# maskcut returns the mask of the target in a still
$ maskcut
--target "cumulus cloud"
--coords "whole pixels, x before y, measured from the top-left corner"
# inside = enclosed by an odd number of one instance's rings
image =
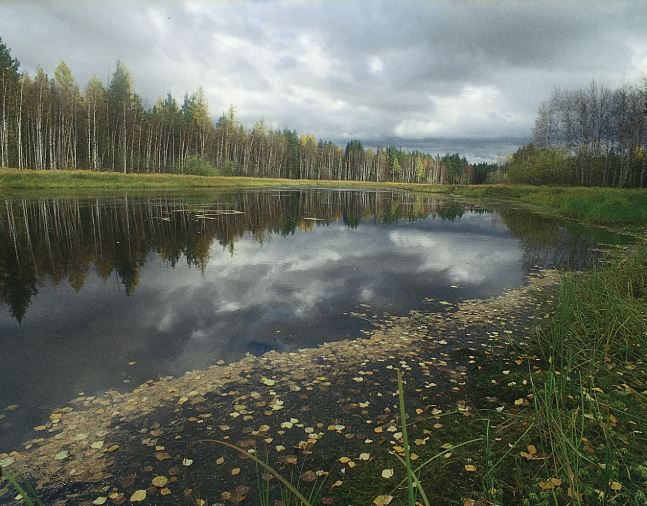
[[[647,9],[644,1],[562,1],[530,2],[515,0],[497,2],[471,1],[352,2],[342,1],[275,2],[129,1],[44,2],[11,0],[0,3],[0,34],[30,73],[40,65],[51,73],[62,58],[68,62],[83,85],[93,73],[105,81],[117,58],[127,61],[140,91],[150,103],[169,90],[178,97],[202,84],[215,117],[234,103],[241,121],[248,127],[263,117],[273,127],[287,127],[337,140],[357,137],[367,140],[398,138],[404,146],[407,140],[433,137],[488,138],[529,135],[537,105],[556,86],[581,86],[594,78],[612,86],[638,77],[647,70]]]

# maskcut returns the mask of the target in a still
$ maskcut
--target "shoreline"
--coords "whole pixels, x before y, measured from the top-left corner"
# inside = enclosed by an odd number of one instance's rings
[[[459,405],[466,409],[457,413],[461,420],[470,409],[461,392],[468,364],[449,357],[455,350],[481,346],[487,339],[461,335],[460,327],[485,324],[490,315],[508,310],[512,313],[540,292],[557,284],[557,274],[546,271],[529,279],[529,284],[489,299],[467,300],[457,305],[454,311],[435,313],[413,312],[406,316],[393,317],[374,330],[371,337],[325,343],[318,347],[291,352],[272,351],[260,356],[250,356],[232,364],[214,365],[205,370],[189,371],[184,376],[149,381],[126,393],[108,391],[103,395],[75,399],[70,405],[54,411],[47,425],[36,434],[49,432],[47,438],[38,438],[28,443],[26,450],[0,455],[0,460],[13,459],[12,467],[31,477],[49,501],[64,498],[91,502],[105,486],[112,487],[122,479],[124,459],[138,459],[135,453],[145,453],[153,463],[156,455],[165,454],[159,461],[168,475],[167,463],[182,468],[181,461],[188,457],[179,444],[172,455],[167,450],[177,436],[184,442],[188,433],[193,440],[215,435],[239,442],[247,436],[260,446],[272,435],[271,448],[280,442],[286,448],[294,447],[304,457],[320,448],[326,436],[340,436],[344,444],[335,443],[322,454],[338,453],[335,459],[325,458],[318,467],[335,467],[334,461],[343,456],[347,444],[362,445],[361,441],[371,436],[346,440],[347,427],[362,428],[359,423],[334,410],[327,399],[339,392],[344,392],[340,400],[367,416],[371,413],[375,419],[372,431],[390,404],[395,378],[393,368],[399,363],[429,361],[421,370],[437,387],[440,397],[422,408],[415,391],[409,400],[410,407],[441,414],[426,414],[423,419],[443,420],[450,405]],[[299,405],[307,406],[300,397],[313,389],[317,390],[318,403],[332,409],[319,414],[321,428],[312,420],[309,425],[315,430],[304,432]],[[143,428],[156,443],[142,451],[139,441]],[[170,416],[184,424],[184,431],[174,431],[174,424],[156,423]],[[191,450],[190,455],[195,462],[186,472],[198,469],[197,452]],[[220,430],[242,420],[242,428]],[[117,492],[129,496],[133,491],[117,486]],[[344,373],[329,370],[333,364],[338,369],[341,362]],[[294,418],[299,419],[286,430],[284,424]],[[250,410],[249,402],[265,404]],[[512,328],[516,325],[514,319],[505,318]],[[361,402],[369,402],[372,407],[360,408]],[[159,444],[166,432],[170,441]],[[228,483],[225,472],[218,482]],[[240,468],[246,465],[231,457]],[[440,357],[426,356],[431,351]],[[453,340],[447,332],[456,333]],[[246,432],[245,425],[255,430]],[[367,392],[368,382],[374,383]],[[248,481],[252,472],[247,468]]]

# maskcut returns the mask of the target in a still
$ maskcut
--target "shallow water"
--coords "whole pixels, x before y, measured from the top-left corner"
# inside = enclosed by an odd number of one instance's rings
[[[110,388],[128,389],[149,379],[165,375],[178,375],[220,360],[231,361],[250,353],[311,347],[323,342],[360,336],[381,314],[402,314],[412,309],[447,311],[459,300],[492,296],[523,284],[532,270],[542,267],[584,268],[598,256],[596,244],[617,239],[522,211],[481,209],[444,198],[401,192],[311,189],[267,190],[190,195],[122,196],[90,198],[9,198],[0,204],[0,338],[3,352],[0,373],[0,449],[14,448],[47,418],[48,411],[83,392],[88,395]]]

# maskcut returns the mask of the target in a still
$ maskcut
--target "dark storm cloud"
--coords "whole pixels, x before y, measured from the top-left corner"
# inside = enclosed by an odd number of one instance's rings
[[[248,126],[263,117],[271,126],[288,127],[335,139],[359,136],[364,139],[450,137],[474,138],[529,135],[537,105],[556,86],[579,86],[594,78],[612,86],[638,78],[647,67],[647,1],[457,2],[453,1],[261,2],[180,2],[140,1],[34,2],[22,1],[0,3],[0,33],[28,72],[41,65],[50,73],[62,58],[67,61],[83,85],[93,73],[105,81],[116,58],[126,61],[134,76],[137,88],[150,103],[168,90],[179,97],[201,85],[205,88],[214,116],[235,103],[241,121]]]

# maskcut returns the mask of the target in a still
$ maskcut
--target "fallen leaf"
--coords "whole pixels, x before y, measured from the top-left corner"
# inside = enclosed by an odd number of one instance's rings
[[[539,482],[539,487],[543,490],[551,490],[555,488],[560,486],[562,484],[562,480],[558,478],[552,477],[554,478],[549,478],[548,480]]]
[[[163,488],[167,485],[169,481],[167,477],[165,476],[159,475],[161,476],[155,476],[152,480],[152,485],[158,488]]]
[[[389,495],[382,495],[375,497],[373,500],[373,505],[378,506],[385,506],[389,505],[392,501],[393,500],[393,496]]]
[[[147,494],[146,490],[137,490],[132,494],[130,498],[130,502],[141,502],[145,500],[147,495]]]
[[[316,473],[310,470],[305,472],[301,475],[301,479],[305,482],[309,483],[315,481],[317,477]]]
[[[394,475],[394,471],[391,467],[391,469],[383,469],[381,474],[383,479],[389,479],[393,477]]]

